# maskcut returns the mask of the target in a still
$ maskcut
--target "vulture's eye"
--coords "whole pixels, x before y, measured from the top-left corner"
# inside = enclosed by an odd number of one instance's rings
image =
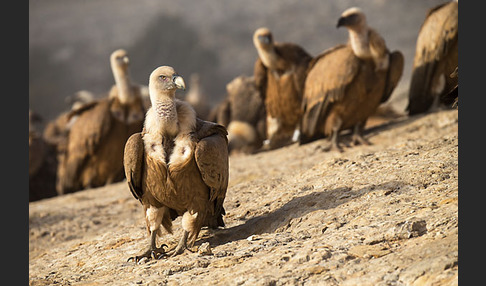
[[[159,78],[164,81],[168,80],[167,79],[167,76],[163,75],[160,75]]]

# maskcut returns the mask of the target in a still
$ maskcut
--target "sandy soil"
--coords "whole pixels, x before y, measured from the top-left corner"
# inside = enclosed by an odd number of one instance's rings
[[[138,254],[149,245],[141,204],[130,195],[126,182],[29,203],[29,285],[344,285],[458,285],[458,110],[449,110],[411,117],[403,117],[369,129],[366,135],[373,145],[346,147],[343,152],[322,152],[323,139],[301,146],[294,144],[277,150],[251,155],[231,155],[230,160],[230,182],[225,203],[226,212],[226,228],[215,231],[202,230],[193,252],[187,251],[180,256],[137,264],[127,261],[128,257]],[[174,248],[181,234],[180,217],[174,223],[174,235],[166,234],[158,241]]]

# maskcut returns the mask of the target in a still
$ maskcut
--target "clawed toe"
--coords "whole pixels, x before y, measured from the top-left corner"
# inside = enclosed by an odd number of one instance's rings
[[[152,249],[148,249],[145,253],[141,254],[141,255],[128,258],[127,262],[133,261],[136,263],[142,263],[151,259],[157,260],[165,256],[168,256],[168,254],[165,250],[164,247],[168,248],[167,244],[163,244],[158,248]]]

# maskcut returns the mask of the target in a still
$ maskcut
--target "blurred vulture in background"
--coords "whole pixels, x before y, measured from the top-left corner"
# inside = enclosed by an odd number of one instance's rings
[[[70,109],[61,113],[53,120],[47,123],[43,132],[43,139],[49,144],[55,146],[56,150],[61,154],[65,152],[69,131],[71,127],[78,117],[78,113],[87,108],[95,101],[95,97],[93,93],[83,90],[81,90],[70,96],[66,97],[66,101],[71,107]]]
[[[42,135],[35,126],[35,123],[43,120],[38,114],[29,109],[29,202],[51,197],[56,196],[55,183],[56,176],[57,160],[55,160],[55,149],[48,144],[42,137]]]
[[[228,135],[229,149],[230,153],[244,153],[248,154],[253,153],[261,148],[265,139],[265,130],[266,118],[264,102],[257,87],[253,76],[240,75],[231,80],[226,86],[227,95],[212,111],[209,120],[216,122],[228,128]]]
[[[188,89],[184,100],[191,104],[195,111],[198,118],[205,120],[207,120],[210,112],[210,108],[200,80],[200,75],[196,73],[191,74],[189,82]]]
[[[127,183],[132,194],[143,206],[147,229],[150,235],[150,245],[146,252],[128,259],[137,262],[142,259],[159,258],[170,254],[164,250],[164,244],[157,248],[157,235],[162,236],[161,225],[167,232],[172,233],[172,220],[182,215],[183,234],[177,246],[171,251],[171,255],[177,255],[193,245],[202,227],[217,228],[224,225],[222,216],[226,213],[223,206],[228,184],[229,168],[227,134],[224,126],[197,118],[194,110],[189,103],[174,98],[176,89],[185,89],[184,79],[177,74],[173,68],[168,66],[160,66],[151,73],[149,81],[149,89],[152,106],[146,114],[143,131],[132,135],[127,141],[124,152],[124,166]]]
[[[307,68],[312,57],[301,46],[291,43],[284,43],[274,42],[273,36],[271,32],[268,28],[259,28],[254,33],[253,38],[253,42],[259,56],[254,65],[254,75],[257,86],[261,93],[265,104],[267,120],[266,125],[266,136],[268,144],[265,148],[274,149],[292,143],[294,133],[299,131],[298,125],[302,116],[301,107],[305,77]]]
[[[440,97],[440,99],[444,104],[449,105],[453,108],[458,108],[458,83],[457,83],[450,92],[445,94]],[[456,67],[456,68],[450,76],[452,78],[458,78],[458,67]]]
[[[452,1],[437,6],[429,10],[421,27],[417,38],[415,55],[414,59],[409,91],[409,102],[407,108],[410,115],[426,112],[447,103],[442,100],[443,95],[450,93],[457,86],[458,80],[457,76],[450,76],[458,66],[458,1]]]
[[[72,106],[70,110],[63,112],[56,118],[47,123],[42,133],[32,126],[31,122],[40,120],[33,114],[29,113],[29,201],[39,200],[57,195],[56,188],[56,174],[60,158],[64,156],[70,127],[76,119],[76,111],[94,100],[93,94],[86,91],[80,91],[66,98],[68,103]]]
[[[337,22],[337,28],[342,26],[348,28],[349,38],[348,43],[330,48],[314,58],[309,66],[309,71],[305,83],[304,98],[302,104],[303,112],[299,142],[303,144],[325,136],[330,136],[331,146],[324,148],[342,151],[338,141],[338,136],[341,130],[353,129],[352,143],[370,144],[362,135],[367,119],[374,114],[380,104],[387,100],[398,83],[403,71],[404,59],[400,51],[389,52],[383,38],[373,29],[368,27],[365,15],[359,8],[354,7],[345,10]]]
[[[77,118],[70,128],[65,153],[59,163],[56,187],[58,194],[63,194],[116,182],[124,179],[123,164],[123,152],[125,143],[131,134],[141,131],[144,118],[144,109],[140,86],[131,83],[129,73],[129,59],[125,50],[119,49],[112,53],[110,59],[111,67],[116,84],[111,88],[107,96],[86,105],[76,111]]]

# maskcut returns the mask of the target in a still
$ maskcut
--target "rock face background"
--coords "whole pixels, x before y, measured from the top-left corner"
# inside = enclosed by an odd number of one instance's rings
[[[257,0],[233,1],[202,0],[198,1],[186,0],[177,1],[161,0],[104,0],[90,1],[68,0],[29,0],[29,107],[40,114],[46,121],[54,118],[68,106],[64,99],[80,90],[88,90],[98,95],[109,90],[114,81],[109,65],[109,56],[115,49],[124,48],[129,52],[131,59],[131,74],[134,81],[140,84],[148,85],[148,76],[155,67],[162,65],[172,65],[181,74],[187,77],[193,73],[199,73],[210,104],[218,102],[225,93],[225,85],[233,78],[242,74],[251,75],[257,54],[252,42],[252,34],[258,27],[267,26],[272,30],[277,41],[286,41],[298,43],[313,55],[347,40],[347,30],[336,28],[337,19],[344,10],[352,6],[360,6],[367,15],[369,24],[383,35],[390,50],[401,50],[405,57],[405,67],[402,79],[391,99],[399,111],[405,108],[417,33],[428,9],[446,1],[442,0],[368,0],[364,1],[350,0],[323,1],[319,0],[298,1],[282,0],[261,1]]]
[[[409,117],[403,117],[368,129],[365,135],[374,145],[346,147],[344,152],[323,152],[320,147],[324,141],[320,140],[304,145],[294,144],[280,149],[253,155],[230,156],[230,179],[225,206],[227,213],[225,217],[226,228],[214,231],[203,230],[193,250],[176,257],[152,261],[137,265],[126,260],[146,249],[148,240],[141,204],[133,198],[125,182],[30,203],[29,208],[29,285],[404,285],[458,285],[458,110],[450,110]],[[179,217],[174,223],[174,235],[165,234],[158,242],[175,248],[182,231]]]

